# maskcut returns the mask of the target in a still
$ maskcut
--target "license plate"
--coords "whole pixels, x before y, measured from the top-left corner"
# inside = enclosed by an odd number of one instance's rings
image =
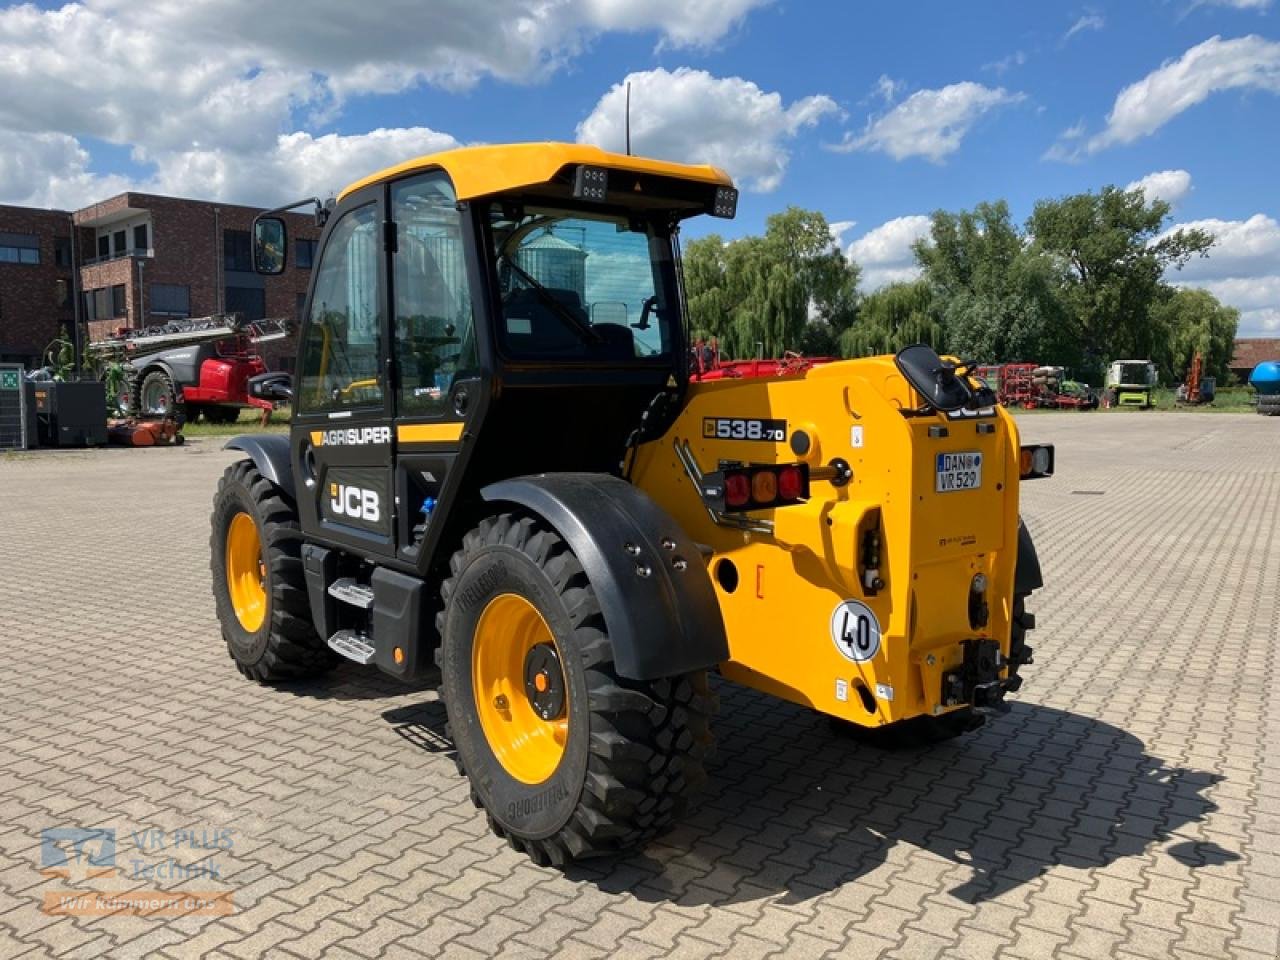
[[[936,464],[935,491],[939,493],[953,492],[976,489],[982,485],[982,454],[977,452],[937,453]]]

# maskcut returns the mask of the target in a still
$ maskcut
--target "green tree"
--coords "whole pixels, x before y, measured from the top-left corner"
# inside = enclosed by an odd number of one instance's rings
[[[1085,365],[1095,372],[1115,357],[1152,357],[1161,345],[1150,312],[1163,291],[1165,270],[1179,269],[1193,256],[1206,254],[1214,239],[1202,230],[1181,230],[1161,234],[1171,207],[1162,200],[1146,203],[1143,191],[1105,187],[1099,194],[1090,192],[1037,203],[1027,225],[1034,250],[1058,258],[1067,278],[1062,293],[1071,318],[1072,335],[1078,342]]]
[[[1210,292],[1200,289],[1172,289],[1154,305],[1151,312],[1153,325],[1163,339],[1161,347],[1152,358],[1160,365],[1163,380],[1175,383],[1184,381],[1195,355],[1198,351],[1203,357],[1205,374],[1215,376],[1225,385],[1229,376],[1228,365],[1232,356],[1240,311],[1223,305]]]
[[[685,278],[691,325],[697,335],[717,336],[724,356],[754,356],[759,348],[767,356],[781,356],[785,350],[801,348],[806,339],[811,313],[835,335],[848,328],[856,313],[858,272],[833,243],[826,219],[819,213],[792,208],[768,218],[765,234],[726,243],[715,234],[689,243],[684,252]]]
[[[1032,249],[1011,218],[1006,201],[980,204],[974,210],[955,213],[940,211],[933,213],[930,239],[917,242],[913,250],[934,295],[936,309],[946,329],[949,349],[965,357],[991,363],[1049,358],[1071,365],[1075,360],[1072,338],[1067,335],[1069,317],[1061,293],[1065,277],[1053,258]]]
[[[840,346],[843,357],[855,357],[892,353],[914,343],[927,343],[941,352],[946,348],[945,332],[937,311],[929,283],[923,279],[910,283],[894,283],[875,292],[862,299],[856,323],[840,334]]]

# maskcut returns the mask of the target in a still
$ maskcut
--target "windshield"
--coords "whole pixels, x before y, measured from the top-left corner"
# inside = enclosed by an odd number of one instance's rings
[[[495,203],[490,214],[491,239],[502,305],[497,334],[505,354],[514,359],[573,359],[627,361],[670,357],[678,315],[670,240],[651,223],[586,214],[582,212],[528,207],[516,212]]]

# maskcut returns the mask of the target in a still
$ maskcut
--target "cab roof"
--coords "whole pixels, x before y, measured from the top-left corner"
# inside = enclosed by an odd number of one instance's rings
[[[721,186],[733,186],[726,172],[714,166],[684,164],[608,152],[591,145],[544,142],[467,147],[425,155],[382,170],[349,185],[339,196],[340,201],[358,189],[416,171],[439,168],[449,174],[459,201],[472,199],[549,182],[567,165],[587,165],[669,177]]]

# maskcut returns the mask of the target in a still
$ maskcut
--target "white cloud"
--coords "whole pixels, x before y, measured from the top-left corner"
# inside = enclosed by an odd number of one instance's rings
[[[843,247],[843,238],[845,234],[856,226],[856,221],[850,220],[844,220],[840,221],[835,221],[828,224],[832,239],[833,244],[837,247]]]
[[[206,148],[160,154],[153,174],[139,178],[91,173],[89,154],[76,139],[62,134],[15,135],[0,130],[0,179],[8,202],[73,210],[128,190],[266,206],[294,200],[304,195],[333,196],[350,182],[379,169],[415,156],[459,145],[451,136],[421,127],[377,130],[358,135],[329,134],[317,137],[303,132],[279,135],[271,148],[246,152]]]
[[[918,91],[882,116],[869,118],[865,131],[859,136],[847,135],[842,143],[831,148],[838,151],[877,150],[886,153],[898,160],[913,156],[921,156],[937,163],[958,149],[963,139],[983,115],[997,108],[1022,101],[1025,95],[966,81],[939,88]]]
[[[1224,302],[1241,310],[1240,336],[1274,335],[1280,332],[1280,223],[1273,217],[1259,213],[1245,220],[1205,219],[1174,224],[1169,232],[1180,229],[1202,229],[1216,238],[1207,258],[1194,258],[1180,271],[1170,273],[1168,279],[1180,286],[1206,288]]]
[[[631,128],[633,152],[670,160],[711,163],[726,169],[743,188],[769,193],[781,183],[790,155],[786,142],[825,116],[840,113],[834,101],[826,96],[808,96],[785,106],[779,93],[762,91],[756,84],[738,77],[719,78],[700,70],[681,68],[671,72],[660,68],[631,74],[607,91],[575,131],[578,141],[620,151],[624,148],[626,83],[631,83]]]
[[[129,188],[129,181],[124,177],[98,175],[90,171],[90,156],[75,138],[59,133],[17,134],[0,129],[0,183],[5,201],[27,206],[75,209]]]
[[[1027,59],[1026,55],[1023,51],[1019,50],[999,60],[984,64],[981,69],[985,71],[994,72],[998,77],[1002,76],[1011,69],[1024,65]]]
[[[1262,11],[1268,9],[1272,4],[1274,0],[1194,0],[1193,7],[1206,6],[1223,6],[1241,10],[1253,10]]]
[[[1079,17],[1073,25],[1067,31],[1062,40],[1063,44],[1079,33],[1088,30],[1101,31],[1105,26],[1105,18],[1098,14],[1088,14]]]
[[[460,146],[452,136],[423,127],[380,129],[357,135],[328,134],[316,137],[304,132],[279,135],[272,149],[246,154],[214,150],[198,150],[169,154],[160,163],[156,176],[140,188],[167,194],[224,199],[256,205],[271,205],[309,195],[325,198],[335,195],[350,182],[384,167],[420,155]]]
[[[873,86],[871,99],[878,98],[886,104],[894,102],[905,88],[906,84],[904,80],[896,80],[883,73]]]
[[[1215,93],[1233,89],[1254,89],[1280,94],[1280,43],[1252,35],[1225,41],[1216,36],[1186,51],[1180,58],[1166,62],[1142,79],[1123,89],[1117,97],[1107,120],[1107,128],[1089,141],[1087,151],[1091,153],[1118,144],[1127,144],[1153,133],[1182,112],[1202,102]]]
[[[918,279],[921,271],[916,263],[912,247],[916,241],[930,237],[931,218],[925,215],[910,215],[893,219],[871,230],[851,243],[847,255],[862,267],[862,288],[869,293],[891,283]]]
[[[264,4],[251,0],[162,1],[138,4],[119,0],[84,0],[46,11],[28,3],[0,8],[0,87],[14,94],[0,99],[0,135],[22,141],[0,161],[6,171],[29,171],[32,156],[46,157],[54,178],[49,184],[27,184],[26,175],[0,178],[0,200],[82,197],[85,188],[118,186],[111,178],[95,180],[83,143],[92,138],[131,148],[134,160],[153,169],[144,179],[184,185],[199,177],[222,188],[222,171],[271,167],[310,133],[340,115],[347,100],[356,95],[400,92],[423,83],[462,89],[487,76],[509,82],[535,82],[562,67],[604,31],[652,32],[662,45],[685,48],[713,46],[769,0],[653,0],[643,5],[620,0],[385,0],[364,4],[338,0]],[[421,142],[423,127],[381,130],[353,139],[319,137],[343,158],[379,146]],[[327,150],[301,150],[300,159],[330,177],[334,161]],[[227,188],[265,192],[264,184],[235,185]]]
[[[1191,190],[1192,178],[1188,171],[1180,169],[1154,172],[1125,186],[1127,191],[1142,190],[1148,205],[1159,198],[1172,206],[1177,206]]]

